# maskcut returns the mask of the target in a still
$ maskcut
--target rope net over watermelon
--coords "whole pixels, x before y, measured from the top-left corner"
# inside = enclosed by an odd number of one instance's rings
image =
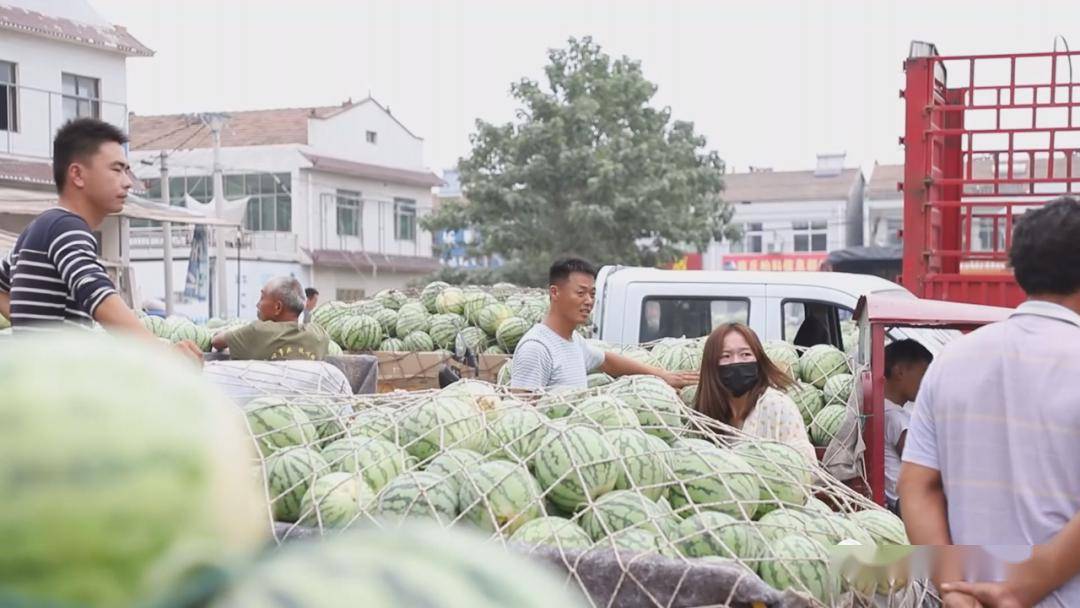
[[[674,390],[655,377],[633,376],[585,389],[522,393],[473,380],[462,380],[442,390],[358,396],[260,397],[245,405],[251,436],[261,455],[254,472],[265,483],[270,514],[278,540],[368,526],[392,527],[405,520],[420,519],[483,531],[494,542],[552,563],[566,573],[567,583],[583,590],[594,606],[812,605],[920,605],[929,595],[927,586],[892,568],[860,569],[857,574],[838,569],[834,546],[851,544],[851,559],[870,564],[885,545],[908,545],[902,521],[843,484],[789,446],[755,439],[691,410]]]

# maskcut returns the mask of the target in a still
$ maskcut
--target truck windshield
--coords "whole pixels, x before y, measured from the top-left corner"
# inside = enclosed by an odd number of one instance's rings
[[[642,305],[640,330],[639,334],[641,342],[648,342],[662,338],[695,338],[708,335],[716,326],[729,322],[749,323],[749,301],[745,299],[728,298],[651,296],[644,299]]]

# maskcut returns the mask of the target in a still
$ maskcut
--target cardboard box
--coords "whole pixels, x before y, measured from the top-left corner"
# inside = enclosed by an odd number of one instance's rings
[[[478,364],[475,369],[452,359],[447,352],[372,352],[378,360],[378,392],[390,392],[396,390],[426,390],[439,388],[438,374],[443,364],[448,364],[455,368],[462,378],[476,378],[495,384],[500,368],[512,358],[507,355],[482,355],[478,357]]]

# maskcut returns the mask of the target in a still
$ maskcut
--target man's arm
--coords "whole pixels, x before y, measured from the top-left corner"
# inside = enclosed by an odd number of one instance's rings
[[[0,290],[0,314],[10,322],[11,317],[10,306],[10,294],[5,291]]]
[[[108,330],[120,332],[146,339],[158,340],[156,336],[150,331],[132,311],[118,294],[114,292],[106,296],[95,309],[93,315],[95,320]]]
[[[0,261],[0,314],[9,321],[11,320],[10,301],[11,279],[11,261],[12,257],[11,252]]]
[[[212,339],[211,344],[213,350],[222,351],[228,348],[228,331],[222,331],[215,334]]]
[[[662,379],[674,388],[678,389],[698,382],[698,372],[670,372],[641,362],[626,356],[610,352],[606,352],[602,363],[598,369],[611,376],[616,377],[631,375],[653,375]]]

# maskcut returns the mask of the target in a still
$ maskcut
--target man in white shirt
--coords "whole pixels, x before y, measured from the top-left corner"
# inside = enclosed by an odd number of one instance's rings
[[[887,505],[896,515],[900,514],[896,485],[911,415],[905,404],[915,401],[924,375],[934,356],[916,340],[906,339],[890,343],[885,349],[885,381],[884,385],[885,407],[885,492]]]
[[[1080,606],[1080,434],[1080,200],[1064,196],[1040,208],[1026,211],[1016,222],[1009,257],[1016,279],[1029,298],[1005,321],[986,326],[951,342],[929,367],[920,389],[903,456],[899,489],[907,532],[914,545],[971,546],[1012,565],[965,562],[955,549],[942,550],[946,558],[936,561],[933,579],[943,593],[944,606],[1022,607],[1035,606],[1066,608]]]
[[[574,330],[589,320],[595,296],[595,268],[586,261],[575,258],[557,260],[550,268],[549,279],[550,309],[544,321],[536,325],[525,334],[516,347],[512,361],[511,388],[534,389],[561,387],[586,388],[588,374],[597,369],[614,377],[627,375],[646,374],[658,376],[676,389],[699,382],[697,372],[670,372],[615,353],[601,351],[590,345]]]

